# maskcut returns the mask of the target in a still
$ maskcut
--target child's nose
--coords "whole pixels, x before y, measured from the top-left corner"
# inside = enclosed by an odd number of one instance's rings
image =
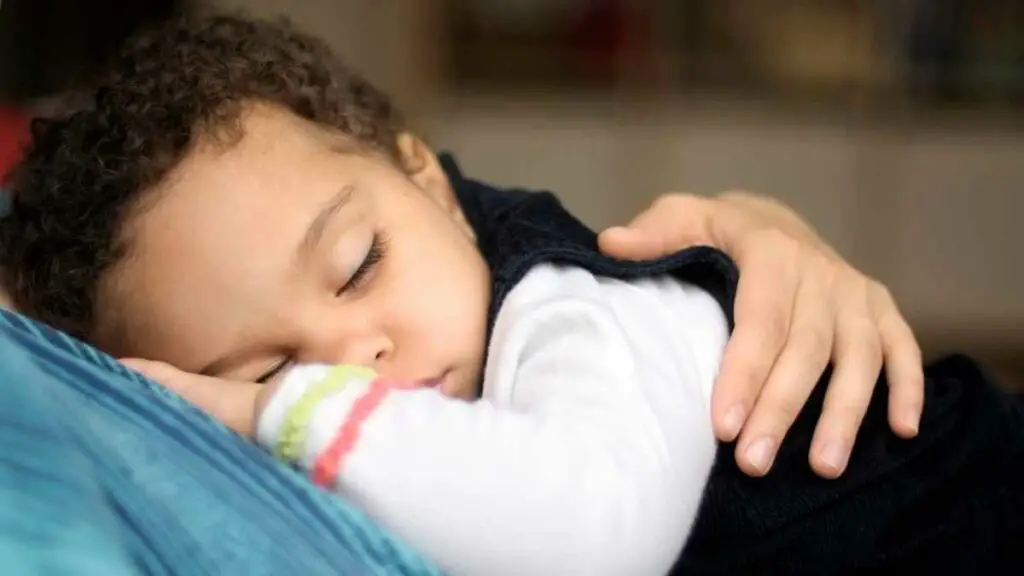
[[[374,368],[379,370],[380,366],[393,353],[393,344],[387,336],[382,334],[344,334],[323,342],[312,354],[317,357],[310,360],[335,364],[351,364]]]

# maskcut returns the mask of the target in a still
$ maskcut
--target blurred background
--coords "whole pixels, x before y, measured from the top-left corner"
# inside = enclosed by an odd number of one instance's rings
[[[286,14],[302,27],[327,39],[348,61],[393,95],[418,129],[437,147],[455,150],[471,175],[499,183],[553,189],[579,215],[596,227],[627,220],[662,191],[681,190],[709,194],[739,187],[774,196],[799,210],[844,256],[891,287],[929,354],[958,349],[974,353],[1012,380],[1024,385],[1024,4],[1011,0],[153,0],[4,0],[0,9],[0,170],[15,157],[27,115],[50,113],[73,79],[87,77],[131,29],[180,13],[242,8],[255,15]]]

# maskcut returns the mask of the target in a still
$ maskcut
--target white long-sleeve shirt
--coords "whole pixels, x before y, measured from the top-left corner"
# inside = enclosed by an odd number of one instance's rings
[[[716,301],[700,289],[665,278],[625,282],[595,276],[581,269],[542,265],[531,271],[509,294],[500,311],[489,347],[482,398],[472,403],[446,397],[435,389],[394,390],[371,378],[348,378],[346,385],[327,394],[323,386],[332,367],[310,366],[290,372],[264,411],[257,429],[260,443],[273,450],[285,435],[294,449],[292,459],[454,575],[665,574],[679,554],[695,519],[716,450],[710,417],[710,394],[728,335],[726,320]]]

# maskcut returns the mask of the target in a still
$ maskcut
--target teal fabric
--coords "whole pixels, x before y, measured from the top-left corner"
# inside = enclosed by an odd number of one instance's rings
[[[298,473],[281,465],[258,448],[219,425],[175,395],[129,371],[110,358],[66,336],[11,313],[0,311],[0,568],[3,574],[64,574],[108,576],[147,574],[214,575],[283,575],[436,574],[438,570],[388,534],[353,507],[311,485]]]

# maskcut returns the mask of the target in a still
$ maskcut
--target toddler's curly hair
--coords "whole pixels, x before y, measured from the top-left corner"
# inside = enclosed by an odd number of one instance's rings
[[[387,96],[341,62],[322,41],[297,30],[285,20],[265,21],[236,16],[218,16],[199,20],[181,19],[132,37],[91,92],[90,105],[64,117],[35,122],[31,146],[7,183],[12,199],[10,215],[0,220],[0,277],[21,312],[86,341],[97,331],[97,300],[105,281],[127,255],[130,243],[124,228],[141,199],[182,160],[199,138],[237,139],[240,113],[247,105],[258,103],[281,106],[303,118],[346,135],[356,145],[397,157],[396,138],[404,124]]]

